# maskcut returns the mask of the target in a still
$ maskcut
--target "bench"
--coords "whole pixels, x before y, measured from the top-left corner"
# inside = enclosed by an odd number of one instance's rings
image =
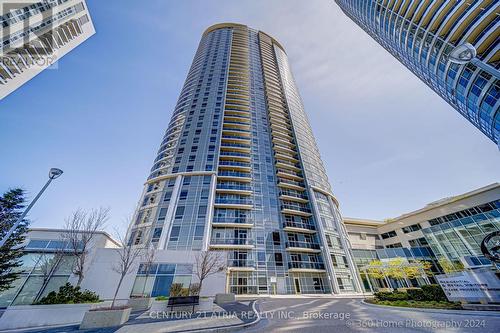
[[[175,307],[192,305],[193,309],[193,313],[196,305],[199,305],[199,296],[179,296],[177,297],[170,297],[168,300],[167,309],[170,308],[172,312],[174,307]]]

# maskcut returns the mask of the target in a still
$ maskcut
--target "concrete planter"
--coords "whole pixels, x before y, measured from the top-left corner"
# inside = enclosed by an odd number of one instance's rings
[[[88,303],[86,304],[67,304],[45,305],[30,305],[14,306],[8,307],[0,318],[0,330],[20,329],[24,328],[39,327],[58,325],[66,325],[79,324],[84,317],[85,313],[91,309],[106,306],[104,303]]]
[[[215,303],[217,304],[221,304],[226,303],[235,302],[235,294],[231,293],[224,294],[220,293],[221,294],[216,294],[215,299]]]
[[[128,304],[129,307],[131,307],[132,311],[144,310],[148,310],[152,306],[154,299],[152,298],[146,297],[142,297],[140,298],[133,298],[129,299]]]
[[[213,298],[205,297],[200,297],[199,306],[195,307],[197,308],[197,311],[205,312],[212,311],[213,309],[213,305],[214,301]]]
[[[79,328],[82,329],[88,329],[110,327],[119,326],[125,323],[129,318],[131,312],[131,308],[130,307],[123,309],[111,309],[92,311],[87,311],[84,316]]]

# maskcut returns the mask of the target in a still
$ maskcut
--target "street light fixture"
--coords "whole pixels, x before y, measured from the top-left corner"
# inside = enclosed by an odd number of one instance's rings
[[[22,214],[5,235],[0,241],[0,248],[4,246],[6,242],[13,233],[17,228],[22,221],[30,210],[52,181],[52,180],[56,179],[62,175],[63,171],[57,168],[51,168],[49,172],[49,179],[37,195]]]
[[[486,63],[477,58],[477,50],[472,44],[468,43],[464,43],[457,46],[452,50],[448,56],[450,62],[462,65],[464,64],[471,63],[498,78],[500,78],[500,71],[494,67]]]

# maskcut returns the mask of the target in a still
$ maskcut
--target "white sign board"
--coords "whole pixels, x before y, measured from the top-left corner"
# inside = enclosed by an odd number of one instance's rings
[[[471,270],[460,272],[435,276],[446,295],[449,301],[484,302],[500,302],[500,280],[490,268],[482,268],[480,269]]]

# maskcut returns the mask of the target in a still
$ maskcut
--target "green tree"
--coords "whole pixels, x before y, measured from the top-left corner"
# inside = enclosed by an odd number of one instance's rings
[[[455,272],[459,272],[464,270],[464,267],[462,263],[458,261],[451,261],[445,257],[444,258],[443,256],[438,259],[438,263],[441,267],[443,271],[447,274]]]
[[[0,249],[0,292],[9,289],[13,281],[17,279],[21,273],[18,268],[23,264],[20,259],[23,254],[23,250],[21,246],[25,239],[25,235],[27,231],[28,221],[24,219],[14,232]],[[4,193],[0,198],[0,239],[4,237],[10,228],[17,220],[21,216],[26,198],[23,190],[19,188],[15,188]]]

